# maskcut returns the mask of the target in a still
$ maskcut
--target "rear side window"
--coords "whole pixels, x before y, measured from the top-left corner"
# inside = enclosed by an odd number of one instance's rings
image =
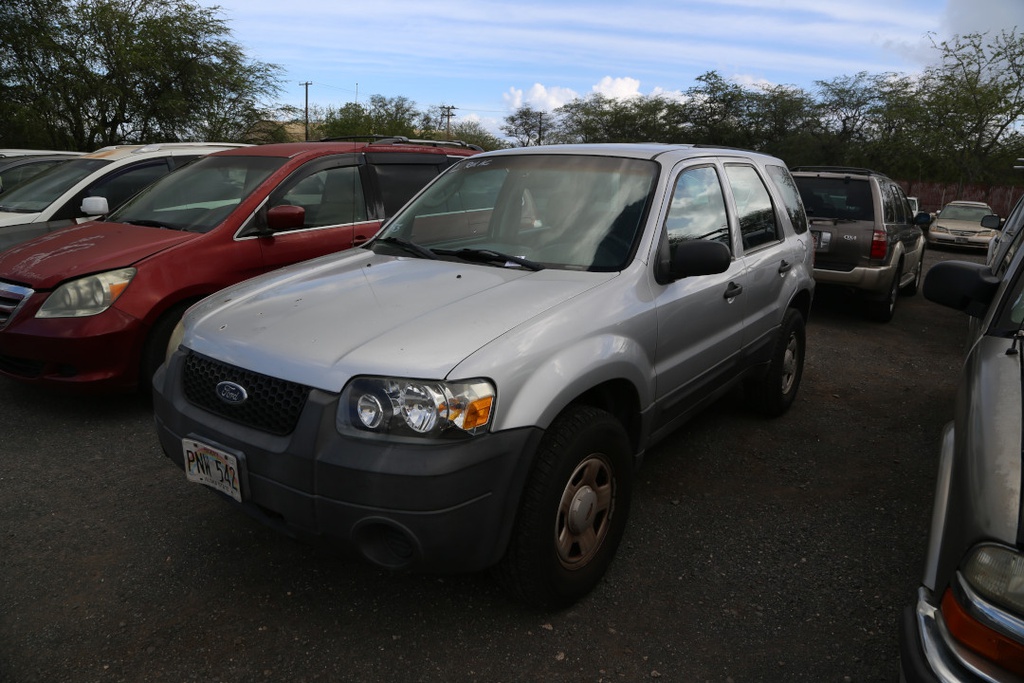
[[[795,181],[787,168],[776,165],[767,165],[766,168],[771,179],[781,195],[786,210],[794,229],[797,234],[804,234],[808,228],[806,214]]]
[[[737,207],[742,242],[745,249],[751,249],[763,245],[779,241],[780,237],[775,211],[769,193],[757,171],[750,165],[728,164],[726,170]]]
[[[303,179],[284,195],[278,203],[300,206],[305,209],[305,217],[304,227],[319,227],[354,223],[368,220],[363,190],[358,167],[347,166],[324,169]]]
[[[390,217],[431,180],[439,174],[439,167],[432,164],[376,164],[371,166],[377,178],[386,217]]]
[[[896,200],[892,186],[886,184],[882,186],[882,194],[884,222],[888,224],[903,222],[903,213]]]
[[[902,190],[896,184],[891,184],[887,186],[887,192],[891,197],[894,215],[896,223],[905,223],[910,220],[909,211],[909,205]]]

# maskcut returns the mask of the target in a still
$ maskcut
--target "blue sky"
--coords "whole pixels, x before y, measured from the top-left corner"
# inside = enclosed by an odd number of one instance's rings
[[[524,103],[545,111],[596,91],[611,97],[682,92],[696,84],[695,77],[710,70],[741,84],[787,84],[813,91],[814,82],[862,72],[915,74],[939,56],[931,44],[958,34],[1024,28],[1024,0],[528,0],[492,2],[488,0],[306,0],[295,5],[274,0],[201,0],[201,4],[220,7],[234,38],[251,58],[283,67],[281,103],[304,107],[308,80],[309,104],[336,107],[374,95],[408,97],[420,110],[435,105],[454,105],[456,117],[476,120],[495,133],[506,115]]]

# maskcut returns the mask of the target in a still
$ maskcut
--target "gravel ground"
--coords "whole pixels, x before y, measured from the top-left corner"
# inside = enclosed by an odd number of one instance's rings
[[[808,351],[801,393],[789,414],[767,422],[724,399],[650,453],[640,473],[625,541],[606,579],[591,596],[565,611],[544,614],[509,602],[487,575],[447,576],[393,575],[278,536],[192,484],[159,452],[147,403],[134,397],[74,398],[0,379],[0,401],[7,426],[0,438],[0,682],[159,681],[416,681],[445,682],[638,681],[897,681],[898,675],[897,615],[912,596],[923,558],[941,425],[950,418],[965,329],[963,316],[916,297],[901,299],[894,321],[886,326],[863,320],[855,299],[820,287],[808,333]],[[931,251],[925,262],[953,258],[979,261],[981,256]]]

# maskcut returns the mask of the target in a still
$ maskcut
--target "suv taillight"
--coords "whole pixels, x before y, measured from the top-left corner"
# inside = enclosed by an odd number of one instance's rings
[[[873,232],[870,254],[870,259],[883,259],[887,256],[888,243],[886,233],[884,230],[876,229]]]

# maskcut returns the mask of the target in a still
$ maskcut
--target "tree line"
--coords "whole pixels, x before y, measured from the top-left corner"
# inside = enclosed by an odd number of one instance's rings
[[[1012,166],[1024,155],[1024,39],[1015,29],[994,34],[970,34],[932,43],[936,61],[917,75],[862,72],[817,82],[811,90],[788,85],[741,85],[709,70],[682,92],[616,99],[594,93],[547,112],[524,105],[504,118],[499,138],[476,121],[453,118],[451,106],[437,105],[421,109],[408,98],[374,95],[362,101],[304,111],[274,103],[281,90],[281,67],[248,59],[216,8],[204,8],[186,0],[0,0],[0,147],[32,147],[89,151],[108,144],[194,140],[266,143],[293,138],[296,130],[308,130],[310,139],[369,134],[458,139],[487,148],[558,143],[657,141],[734,146],[777,155],[791,165],[841,165],[871,167],[908,182],[940,182],[964,185],[1024,185]]]

